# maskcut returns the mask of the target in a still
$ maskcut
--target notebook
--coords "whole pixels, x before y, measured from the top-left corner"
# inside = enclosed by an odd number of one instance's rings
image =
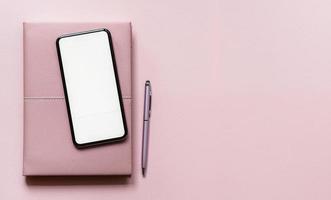
[[[24,130],[23,175],[28,176],[102,175],[130,175],[132,171],[131,114],[132,95],[131,94],[131,23],[23,23],[24,67]],[[127,139],[123,142],[111,144],[80,150],[75,148],[72,142],[59,65],[56,49],[56,38],[64,34],[89,30],[99,28],[106,28],[111,32],[112,36],[115,55],[119,79],[122,95],[128,131]]]

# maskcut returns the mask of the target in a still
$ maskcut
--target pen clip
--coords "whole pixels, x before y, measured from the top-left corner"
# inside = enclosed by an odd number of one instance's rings
[[[151,117],[151,113],[152,99],[152,93],[151,86],[148,88],[150,89],[149,92],[149,119]]]

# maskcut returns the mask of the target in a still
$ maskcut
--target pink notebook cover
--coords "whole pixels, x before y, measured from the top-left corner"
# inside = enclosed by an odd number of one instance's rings
[[[24,33],[24,141],[23,164],[23,175],[27,176],[58,175],[130,175],[132,170],[131,117],[131,105],[132,101],[131,90],[131,23],[23,23]],[[128,129],[128,137],[124,142],[80,150],[76,149],[72,142],[68,119],[56,49],[56,38],[64,34],[89,30],[98,28],[106,28],[111,32],[112,36],[124,106]]]

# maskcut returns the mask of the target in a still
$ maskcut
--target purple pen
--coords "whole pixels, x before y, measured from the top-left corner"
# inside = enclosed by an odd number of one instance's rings
[[[149,131],[150,124],[151,110],[151,103],[152,97],[151,84],[149,80],[147,80],[145,84],[144,104],[143,126],[143,130],[142,147],[142,156],[141,161],[142,173],[145,178],[147,166],[148,149]]]

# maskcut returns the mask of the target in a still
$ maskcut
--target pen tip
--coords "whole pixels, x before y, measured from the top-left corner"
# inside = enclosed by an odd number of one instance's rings
[[[145,172],[146,174],[145,168],[142,168],[142,174],[144,178],[145,176]]]

